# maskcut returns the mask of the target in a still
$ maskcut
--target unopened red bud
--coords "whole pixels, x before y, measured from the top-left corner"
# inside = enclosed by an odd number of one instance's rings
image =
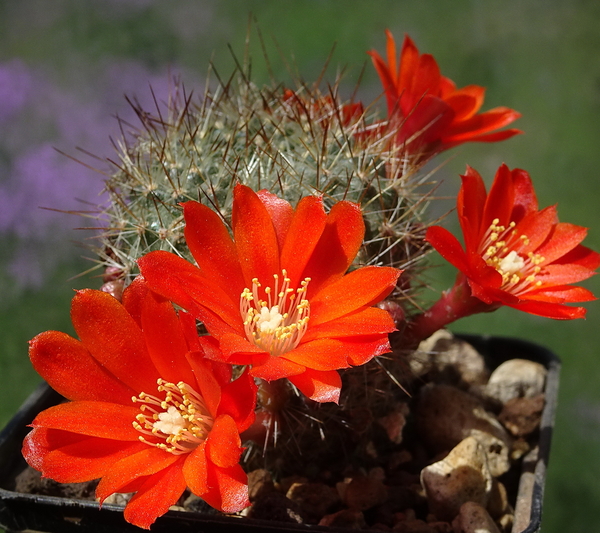
[[[102,276],[105,283],[117,280],[123,276],[123,270],[119,267],[111,266],[107,266]]]
[[[103,284],[100,289],[102,291],[110,294],[118,300],[121,301],[122,296],[124,288],[124,280],[112,280],[114,281],[109,281]]]
[[[392,300],[387,299],[377,304],[377,307],[384,310],[388,312],[394,321],[397,326],[405,321],[406,315],[404,310],[401,305],[396,302]]]

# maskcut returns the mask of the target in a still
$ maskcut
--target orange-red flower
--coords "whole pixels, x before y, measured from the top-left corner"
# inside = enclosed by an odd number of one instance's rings
[[[361,102],[352,102],[339,105],[331,95],[327,95],[308,99],[290,89],[285,89],[282,99],[293,107],[295,114],[299,117],[305,117],[311,120],[317,120],[324,129],[329,128],[331,120],[336,120],[342,125],[347,127],[361,120],[364,114],[364,108]]]
[[[123,305],[110,295],[100,291],[84,290],[77,293],[72,302],[72,320],[80,341],[62,332],[46,331],[30,341],[30,358],[35,368],[53,388],[71,401],[42,411],[32,423],[33,429],[25,439],[23,453],[27,462],[45,476],[60,482],[81,482],[101,478],[95,494],[101,503],[114,492],[136,492],[123,511],[127,521],[146,529],[180,498],[186,487],[218,510],[236,512],[249,505],[246,475],[239,464],[242,448],[239,434],[253,423],[256,393],[254,382],[247,372],[232,382],[230,367],[206,359],[203,352],[216,349],[209,338],[198,339],[194,318],[175,312],[171,303],[147,290],[140,277],[123,294]]]
[[[397,146],[404,145],[410,153],[429,155],[469,141],[492,142],[504,140],[520,132],[517,128],[498,131],[520,117],[520,113],[505,107],[498,107],[483,113],[478,113],[483,103],[485,88],[474,84],[458,89],[453,81],[441,75],[437,62],[431,54],[420,54],[411,37],[405,36],[400,57],[397,64],[395,39],[387,30],[387,62],[375,51],[368,52],[382,82],[387,102],[389,126],[397,130],[395,142]]]
[[[252,365],[251,375],[269,381],[286,377],[307,396],[317,401],[338,401],[341,381],[337,370],[365,363],[375,356],[389,351],[388,333],[394,331],[394,324],[388,313],[372,306],[387,296],[394,287],[400,271],[389,267],[365,266],[346,274],[363,242],[365,228],[360,207],[348,201],[337,202],[326,215],[321,197],[308,196],[301,199],[295,209],[286,201],[266,191],[256,193],[246,186],[238,184],[235,189],[231,224],[234,238],[215,210],[196,202],[184,203],[185,238],[198,267],[169,252],[153,252],[138,260],[141,271],[151,288],[196,316],[219,342],[220,351],[215,354],[218,359],[231,364]]]
[[[587,234],[586,228],[558,221],[555,205],[540,210],[529,174],[521,169],[510,170],[503,164],[497,172],[488,195],[482,179],[474,169],[468,167],[457,199],[457,211],[464,238],[465,250],[448,230],[436,226],[429,228],[425,237],[441,255],[463,273],[474,297],[490,306],[506,305],[530,313],[557,319],[571,319],[585,317],[584,307],[572,307],[564,304],[594,300],[593,294],[585,288],[570,285],[591,277],[600,264],[600,255],[580,244]]]

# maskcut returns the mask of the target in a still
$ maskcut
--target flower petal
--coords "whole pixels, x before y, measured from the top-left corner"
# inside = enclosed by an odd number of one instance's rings
[[[390,69],[383,59],[375,50],[366,52],[371,56],[372,61],[381,81],[386,98],[388,110],[388,115],[393,115],[399,107],[399,100],[396,88],[395,81],[392,76]]]
[[[239,462],[242,450],[241,445],[241,441],[236,423],[230,415],[221,415],[215,420],[212,428],[206,440],[206,450],[207,460],[220,467],[224,468],[234,466]]]
[[[544,258],[544,263],[549,264],[572,250],[583,241],[587,234],[587,228],[567,223],[557,223],[554,227],[547,241],[535,251]]]
[[[65,446],[78,443],[88,438],[87,436],[71,432],[43,427],[34,427],[26,436],[23,442],[22,451],[24,458],[31,467],[39,471],[43,471],[44,467],[44,460],[47,453],[52,450]]]
[[[279,358],[284,358],[304,367],[322,371],[328,371],[346,368],[351,366],[364,364],[374,357],[390,351],[388,335],[379,335],[348,337],[340,339],[317,339],[306,343],[302,343],[295,349],[283,354]]]
[[[453,92],[443,99],[453,110],[455,114],[455,120],[458,122],[470,118],[480,109],[484,102],[485,88],[475,85],[469,85]]]
[[[492,224],[495,219],[499,219],[499,224],[507,228],[510,222],[512,222],[511,217],[515,196],[512,178],[512,173],[506,165],[502,164],[498,169],[487,197],[482,218],[481,227],[482,232],[486,231]]]
[[[305,371],[305,367],[291,361],[284,357],[270,357],[264,362],[254,364],[250,371],[250,374],[255,377],[269,381],[271,381],[300,374]]]
[[[147,293],[148,287],[142,275],[138,275],[124,291],[121,300],[123,306],[132,317],[141,329],[141,309],[143,301]]]
[[[209,490],[208,483],[206,448],[206,440],[197,447],[197,448],[186,456],[182,471],[188,488],[197,496],[201,496]]]
[[[183,204],[184,210],[185,228],[184,233],[187,245],[197,263],[204,278],[210,279],[230,295],[230,299],[236,300],[244,289],[244,280],[237,255],[236,248],[228,230],[219,214],[212,209],[198,202],[191,201]]]
[[[597,299],[588,289],[579,286],[561,285],[528,292],[523,299],[530,300],[543,301],[557,303],[566,303],[592,301]]]
[[[397,57],[395,39],[390,31],[386,29],[386,53],[388,62],[387,65],[391,79],[396,83],[398,74],[396,64],[396,55]]]
[[[402,271],[389,267],[383,267],[367,266],[353,271],[318,292],[310,301],[310,327],[321,324],[354,312],[362,308],[367,307],[383,299],[393,290]]]
[[[251,505],[248,496],[247,475],[239,464],[228,468],[222,468],[209,464],[208,467],[208,484],[210,488],[208,492],[202,494],[201,496],[208,504],[224,513],[235,513]]]
[[[588,279],[596,273],[586,267],[574,264],[553,264],[545,266],[540,274],[536,275],[536,280],[541,282],[541,288],[545,288],[554,285],[560,285],[574,283]]]
[[[452,125],[445,134],[443,140],[444,143],[460,143],[468,141],[484,133],[499,129],[511,123],[520,118],[521,114],[511,109],[504,107],[498,107],[483,113],[477,114],[468,119]]]
[[[481,232],[487,228],[482,228],[482,219],[487,195],[483,180],[477,171],[468,165],[465,174],[461,176],[462,184],[457,197],[457,213],[465,241],[465,245],[467,249],[473,249],[477,247],[481,238]]]
[[[124,519],[140,528],[149,529],[156,519],[166,513],[172,505],[176,504],[186,488],[186,483],[180,465],[174,464],[153,475],[149,476],[127,504],[124,511]]]
[[[257,192],[257,195],[266,208],[274,227],[277,236],[277,240],[280,250],[283,249],[285,238],[288,233],[294,215],[294,211],[289,202],[264,189]]]
[[[494,309],[493,304],[513,306],[517,304],[520,300],[519,298],[511,293],[485,283],[479,283],[473,279],[468,279],[468,283],[474,297],[479,299],[492,307],[491,311]]]
[[[286,359],[304,367],[324,371],[334,370],[349,367],[348,358],[349,354],[347,340],[331,339],[326,338],[324,339],[317,339],[306,343],[302,343],[294,349],[281,355],[278,359]]]
[[[148,352],[161,378],[169,382],[176,383],[183,381],[189,384],[194,383],[194,375],[185,357],[188,350],[188,346],[182,325],[171,302],[154,293],[149,291],[144,300],[141,317],[142,328]]]
[[[517,223],[521,221],[525,216],[538,211],[538,202],[531,178],[527,172],[521,169],[513,169],[512,173],[514,192],[515,190],[514,203],[511,219]]]
[[[102,478],[99,483],[96,490],[96,496],[101,503],[110,495],[121,490],[126,485],[139,478],[155,474],[179,461],[182,468],[185,456],[178,456],[155,447],[147,446],[145,448],[118,461],[111,468]]]
[[[178,313],[179,319],[186,342],[189,351],[200,351],[202,350],[200,338],[198,332],[198,327],[196,319],[191,314],[180,309]]]
[[[301,276],[322,235],[326,225],[327,216],[324,210],[322,198],[314,196],[306,196],[299,202],[290,225],[288,233],[285,239],[281,254],[281,265],[287,272],[291,287],[298,287],[302,280]]]
[[[572,307],[554,303],[540,302],[527,300],[511,306],[517,309],[531,314],[559,320],[567,320],[572,319],[585,318],[586,313],[586,309],[582,307]]]
[[[514,229],[515,239],[519,239],[522,234],[528,238],[518,245],[518,251],[523,254],[527,254],[530,252],[536,252],[540,245],[545,242],[555,226],[558,222],[555,206],[550,206],[540,211],[528,215],[519,222]]]
[[[427,229],[425,240],[430,243],[433,247],[441,256],[458,269],[463,272],[467,272],[469,268],[466,255],[458,240],[449,231],[442,227],[438,226],[432,226]]]
[[[138,264],[143,275],[152,290],[183,308],[197,318],[203,321],[209,331],[213,330],[234,332],[243,330],[243,325],[239,309],[239,298],[234,302],[221,288],[202,276],[199,269],[180,257],[166,251],[154,251],[140,258]]]
[[[154,389],[159,376],[148,354],[140,328],[120,302],[105,292],[87,289],[78,291],[72,301],[71,312],[72,322],[79,337],[92,356],[111,373],[135,391]]]
[[[246,365],[251,364],[261,364],[271,357],[268,352],[247,340],[245,336],[230,334],[219,335],[219,345],[222,355],[218,360],[232,364]]]
[[[119,380],[102,366],[97,360],[93,358],[83,344],[65,333],[53,331],[48,331],[38,335],[30,341],[29,355],[34,368],[48,383],[55,390],[65,397],[71,400],[95,400],[100,401],[109,398],[116,403],[120,403],[130,406],[132,396],[136,395],[133,390]]]
[[[454,113],[450,107],[441,99],[430,94],[426,94],[421,96],[410,110],[407,111],[406,116],[401,123],[401,127],[396,142],[399,144],[408,144],[414,141],[421,150],[420,146],[424,143],[436,143],[442,134],[447,128],[454,118]]]
[[[439,93],[440,75],[440,71],[436,61],[431,54],[422,54],[419,58],[417,67],[417,71],[410,81],[411,82],[407,89],[401,96],[401,106],[404,116],[408,116],[427,96],[436,98],[441,101],[438,97]],[[445,105],[446,108],[451,111],[450,107]]]
[[[210,413],[214,417],[217,413],[219,404],[221,400],[221,387],[213,372],[212,366],[213,362],[204,358],[202,353],[198,352],[191,352],[186,355],[189,364],[193,371],[194,379],[186,383],[191,384],[196,383],[197,387],[197,391],[203,399]]]
[[[319,291],[322,285],[328,284],[338,279],[346,272],[356,256],[363,242],[365,228],[361,210],[359,205],[351,202],[341,201],[333,206],[328,215],[324,230],[304,271],[300,278],[310,277],[311,281],[308,288],[308,297]]]
[[[409,92],[406,90],[412,86],[413,80],[417,73],[420,57],[419,52],[415,44],[409,36],[405,35],[401,51],[397,87],[397,94],[399,95]],[[388,42],[393,39],[390,32],[386,31]],[[414,103],[409,107],[412,108]]]
[[[390,333],[396,330],[394,322],[389,313],[385,310],[373,307],[369,307],[359,311],[319,325],[309,327],[302,339],[303,342],[308,342],[315,339],[322,338],[335,338]]]
[[[235,244],[246,287],[252,287],[252,279],[257,278],[263,283],[270,283],[274,275],[280,273],[279,252],[279,247],[273,223],[267,209],[255,192],[247,186],[236,184],[234,191],[234,200],[232,212],[232,224]]]
[[[94,401],[77,401],[57,405],[49,408],[39,413],[32,423],[32,427],[43,427],[63,430],[84,435],[124,441],[138,441],[140,434],[132,424],[140,410],[135,406],[130,407],[113,403]]]
[[[236,424],[238,432],[242,432],[252,424],[255,418],[255,414],[257,387],[252,377],[247,368],[241,376],[224,386],[222,390],[221,400],[217,414],[230,415]]]
[[[59,443],[55,443],[53,448],[46,448],[43,452],[43,466],[41,470],[44,477],[48,477],[60,483],[76,483],[88,481],[100,478],[105,475],[116,462],[125,457],[139,451],[148,446],[140,442],[128,442],[77,435],[81,438],[76,442],[56,447]],[[26,439],[25,458],[37,447],[35,442],[40,440],[40,431],[62,433],[61,431],[43,428],[39,428],[31,432]]]
[[[308,368],[305,372],[296,376],[291,376],[289,379],[303,394],[312,400],[320,403],[327,402],[331,402],[338,403],[342,384],[341,377],[337,371],[319,371]]]

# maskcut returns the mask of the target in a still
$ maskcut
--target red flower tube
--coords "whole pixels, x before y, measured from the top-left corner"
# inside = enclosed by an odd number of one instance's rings
[[[197,202],[184,203],[185,238],[198,267],[169,252],[152,252],[138,261],[141,271],[152,289],[187,310],[204,323],[207,329],[219,342],[220,351],[215,353],[216,359],[232,364],[251,365],[251,375],[269,381],[287,377],[301,392],[316,401],[338,401],[341,383],[337,370],[365,363],[375,356],[390,351],[388,334],[396,329],[388,313],[372,306],[387,296],[394,288],[400,271],[395,268],[368,266],[346,273],[362,245],[365,229],[360,206],[346,201],[339,202],[326,214],[321,197],[311,196],[302,198],[295,209],[286,201],[266,191],[256,193],[246,186],[238,184],[235,188],[232,216],[233,239],[218,213]]]
[[[46,331],[30,341],[30,357],[34,367],[54,389],[71,401],[45,410],[36,417],[23,446],[23,454],[28,463],[47,477],[63,483],[82,482],[100,478],[95,494],[101,503],[114,492],[136,492],[124,510],[125,520],[146,529],[176,502],[187,487],[212,506],[224,512],[236,512],[249,505],[246,475],[238,463],[242,450],[239,434],[250,426],[254,419],[256,386],[247,372],[232,382],[230,367],[207,360],[202,352],[215,349],[209,338],[198,339],[192,317],[176,313],[171,303],[149,292],[139,277],[123,294],[123,305],[108,293],[92,290],[80,290],[72,301],[72,320],[80,341],[60,332]]]
[[[505,107],[498,107],[479,114],[484,98],[485,88],[474,84],[458,89],[453,81],[442,75],[434,57],[428,54],[420,54],[411,37],[405,36],[399,60],[397,64],[395,39],[387,30],[387,62],[375,51],[368,52],[382,82],[387,102],[389,126],[397,130],[395,141],[396,146],[405,146],[407,151],[415,155],[428,156],[466,142],[493,142],[507,139],[521,132],[517,129],[500,130],[520,117],[520,113]]]
[[[453,235],[442,227],[434,226],[428,229],[426,239],[448,261],[461,271],[454,286],[427,312],[417,317],[412,327],[414,336],[423,338],[451,321],[476,312],[489,311],[504,305],[533,314],[556,319],[584,318],[586,310],[582,307],[572,307],[564,304],[589,301],[596,298],[586,289],[572,284],[591,277],[600,264],[600,255],[580,244],[587,234],[586,228],[558,221],[555,205],[540,210],[529,174],[521,169],[510,170],[503,164],[498,170],[488,195],[481,176],[473,168],[467,167],[457,201],[457,211],[464,238],[464,250]]]

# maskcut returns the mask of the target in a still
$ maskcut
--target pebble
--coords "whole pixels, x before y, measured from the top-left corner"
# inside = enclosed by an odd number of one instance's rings
[[[248,478],[249,500],[252,502],[263,496],[276,490],[274,484],[271,474],[266,469],[257,469],[248,473]]]
[[[475,397],[455,387],[444,385],[427,384],[422,390],[416,408],[416,421],[419,434],[430,452],[434,455],[451,449],[468,436],[473,436],[481,441],[488,456],[493,475],[500,475],[504,473],[510,468],[509,453],[512,440],[508,433],[493,414],[485,410],[482,403]]]
[[[487,509],[488,512],[493,518],[498,519],[503,516],[510,513],[511,509],[508,501],[507,490],[503,483],[494,478]]]
[[[468,501],[476,502],[485,507],[488,503],[491,494],[493,479],[487,465],[487,457],[481,444],[475,437],[468,437],[460,443],[443,459],[424,468],[421,473],[421,482],[425,490],[430,511],[440,520],[452,520],[458,513],[462,505]]]
[[[332,514],[324,516],[320,521],[318,525],[322,526],[351,529],[362,529],[366,527],[366,522],[362,512],[354,510],[343,510]]]
[[[489,469],[493,477],[497,477],[502,475],[509,471],[511,466],[511,449],[507,442],[487,432],[474,429],[470,431],[470,435],[476,438],[482,445],[486,454]]]
[[[388,492],[387,488],[380,480],[366,477],[355,477],[346,485],[344,496],[344,501],[349,508],[355,510],[364,511],[384,503],[388,498]]]
[[[541,420],[542,413],[545,403],[545,398],[544,394],[539,394],[532,397],[513,398],[506,402],[499,416],[499,420],[508,430],[513,435],[517,437],[524,437],[530,434],[538,428]]]
[[[286,497],[286,496],[278,492],[273,492],[257,500],[249,509],[247,515],[250,518],[269,520],[273,520],[290,523],[304,523],[306,520],[303,512],[300,506]]]
[[[409,364],[412,371],[418,376],[423,376],[427,373],[427,379],[433,382],[453,385],[466,388],[476,385],[483,385],[488,382],[489,374],[483,356],[468,343],[455,337],[446,330],[439,330],[430,337],[421,342],[418,349],[412,357]]]
[[[324,516],[327,512],[340,502],[336,489],[321,483],[294,483],[287,492],[286,497],[300,506],[309,519],[319,519]]]
[[[454,533],[501,533],[499,529],[484,507],[474,502],[466,502],[461,507],[458,516],[453,520],[452,524],[454,529]]]
[[[409,413],[409,408],[407,404],[403,402],[399,402],[394,407],[387,415],[378,419],[377,421],[385,430],[390,441],[395,444],[401,444],[403,437],[403,430],[407,422],[407,417]]]
[[[547,372],[546,368],[540,364],[529,360],[519,359],[511,359],[503,363],[493,371],[485,388],[485,391],[488,396],[499,401],[503,404],[514,398],[525,397],[533,397],[542,393],[544,389]]]

